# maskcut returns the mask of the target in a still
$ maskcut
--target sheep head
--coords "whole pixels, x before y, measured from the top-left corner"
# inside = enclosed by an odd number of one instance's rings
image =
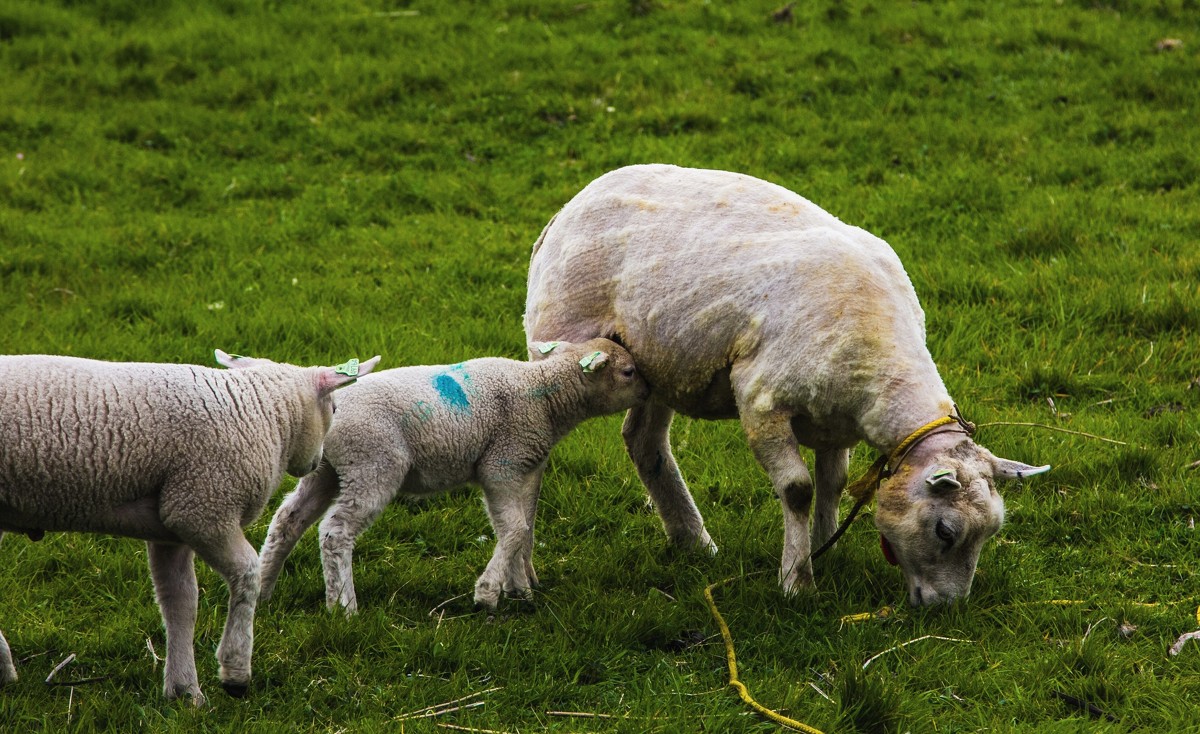
[[[916,447],[879,489],[875,519],[885,556],[903,571],[908,588],[910,605],[917,606],[952,602],[969,594],[979,555],[985,541],[999,530],[1004,518],[1004,503],[996,488],[996,480],[1014,480],[1048,471],[1050,466],[1036,467],[998,457],[960,434],[941,434]]]
[[[605,338],[597,338],[583,342],[573,343],[563,341],[537,342],[529,344],[529,353],[532,360],[537,361],[552,359],[572,360],[577,364],[572,368],[578,370],[588,396],[588,403],[592,415],[605,415],[622,411],[642,404],[649,396],[650,388],[636,367],[632,357],[620,344]]]

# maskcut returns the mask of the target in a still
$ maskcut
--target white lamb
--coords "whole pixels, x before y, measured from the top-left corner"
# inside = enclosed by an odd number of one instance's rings
[[[485,505],[497,540],[492,558],[475,585],[475,603],[495,609],[501,593],[523,597],[537,581],[531,559],[535,512],[545,465],[552,447],[584,419],[623,411],[643,402],[649,391],[625,349],[603,338],[577,344],[550,342],[535,351],[540,361],[524,362],[500,358],[480,358],[449,366],[414,366],[381,371],[365,379],[342,398],[325,446],[325,460],[314,474],[304,478],[275,512],[262,551],[262,599],[268,599],[283,563],[305,530],[328,508],[319,533],[328,607],[341,605],[348,615],[358,610],[351,567],[355,540],[398,494],[422,497],[470,482],[482,485]]]
[[[533,247],[524,325],[529,339],[611,337],[627,348],[653,389],[649,402],[628,412],[623,431],[627,448],[673,542],[715,548],[670,452],[668,429],[675,411],[701,418],[740,418],[749,443],[781,500],[785,527],[780,582],[787,593],[812,584],[811,549],[833,535],[851,447],[863,440],[887,456],[921,428],[955,410],[925,343],[924,314],[899,259],[885,241],[841,221],[785,188],[740,174],[645,164],[612,171],[589,184],[550,221]],[[886,554],[903,568],[913,605],[953,600],[968,595],[982,543],[1002,525],[1004,503],[994,488],[993,478],[1013,479],[1047,470],[999,458],[976,445],[955,422],[928,435],[890,466],[893,475],[881,486],[875,519]],[[797,452],[798,443],[815,449],[815,480]],[[811,540],[808,526],[815,484],[816,503]]]
[[[189,694],[196,705],[204,703],[196,672],[193,645],[198,599],[193,552],[221,574],[230,589],[229,612],[217,653],[222,684],[231,695],[244,696],[250,680],[254,614],[259,585],[259,558],[241,530],[258,517],[285,472],[298,476],[311,472],[321,460],[323,440],[333,417],[333,391],[372,371],[379,357],[359,365],[355,359],[341,366],[304,368],[258,359],[231,356],[217,349],[216,358],[231,371],[182,364],[116,363],[57,356],[0,356],[0,530],[27,534],[34,540],[51,531],[85,531],[132,537],[147,541],[149,563],[167,637],[164,691],[168,699]],[[0,635],[0,683],[17,679],[9,647]]]

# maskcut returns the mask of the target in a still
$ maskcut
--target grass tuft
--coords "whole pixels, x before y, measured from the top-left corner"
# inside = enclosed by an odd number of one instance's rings
[[[839,676],[839,706],[838,731],[855,732],[863,734],[887,734],[901,730],[905,720],[900,711],[901,703],[896,691],[889,684],[889,678],[869,675],[856,666],[850,666]]]

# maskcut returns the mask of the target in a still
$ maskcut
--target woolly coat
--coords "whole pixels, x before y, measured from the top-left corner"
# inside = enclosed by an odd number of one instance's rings
[[[0,357],[0,529],[36,535],[44,530],[105,532],[155,541],[180,542],[172,527],[218,522],[246,525],[258,516],[292,461],[293,443],[305,444],[306,418],[314,409],[317,373],[287,365],[267,365],[250,370],[222,370],[190,365],[103,362],[69,357],[35,355]]]
[[[886,408],[902,396],[913,414],[946,415],[953,406],[925,344],[925,317],[902,263],[887,243],[864,230],[844,223],[799,195],[774,184],[741,174],[654,164],[625,167],[599,177],[578,194],[550,221],[533,249],[530,268],[525,326],[529,339],[614,337],[630,351],[654,391],[654,399],[684,414],[704,418],[733,418],[739,413],[730,384],[730,365],[742,362],[759,410],[783,409],[798,414],[797,433],[809,445],[850,446],[864,439],[886,452],[911,430],[896,424]]]

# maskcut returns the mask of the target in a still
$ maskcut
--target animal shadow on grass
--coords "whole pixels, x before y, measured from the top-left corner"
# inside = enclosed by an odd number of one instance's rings
[[[839,677],[839,707],[837,732],[860,732],[864,734],[881,734],[897,731],[905,718],[901,710],[901,696],[887,677],[867,675],[857,666],[850,666]]]

